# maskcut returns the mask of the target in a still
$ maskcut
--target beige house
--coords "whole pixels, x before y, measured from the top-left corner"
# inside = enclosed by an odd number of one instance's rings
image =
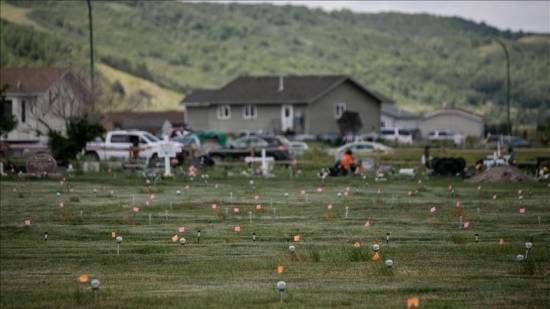
[[[0,115],[13,115],[17,121],[17,127],[2,139],[12,142],[31,142],[46,141],[49,128],[63,133],[66,131],[64,119],[81,114],[87,108],[90,97],[90,91],[82,81],[68,69],[60,68],[1,68],[0,73],[0,85],[4,91],[5,98],[0,104]]]
[[[257,131],[278,133],[291,131],[297,133],[315,134],[340,133],[338,121],[347,110],[359,116],[361,123],[360,133],[378,132],[380,123],[381,98],[372,91],[366,88],[348,76],[338,75],[322,75],[320,76],[251,76],[239,77],[219,89],[213,90],[195,90],[184,98],[182,102],[186,109],[186,125],[193,130],[216,130],[228,133],[237,133],[245,131]]]
[[[428,137],[429,132],[438,130],[441,131],[449,131],[453,133],[459,133],[465,136],[469,136],[482,138],[484,134],[484,121],[482,117],[461,109],[449,108],[426,114],[420,122],[420,130],[423,137]]]

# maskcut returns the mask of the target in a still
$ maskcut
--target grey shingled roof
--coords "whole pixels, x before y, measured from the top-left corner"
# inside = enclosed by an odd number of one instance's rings
[[[226,104],[237,103],[309,103],[330,90],[346,81],[350,82],[365,92],[379,102],[382,102],[378,95],[364,87],[350,77],[343,75],[316,75],[302,76],[291,75],[283,77],[284,90],[279,91],[280,76],[247,76],[239,77],[230,82],[222,88],[215,90],[208,90],[198,89],[193,91],[183,99],[182,103],[222,103]]]
[[[382,104],[382,114],[395,118],[408,119],[416,118],[420,118],[421,117],[417,115],[397,108],[394,104],[389,104],[386,103]]]

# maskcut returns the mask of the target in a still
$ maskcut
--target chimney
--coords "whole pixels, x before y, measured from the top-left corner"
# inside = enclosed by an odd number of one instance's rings
[[[280,92],[284,91],[284,79],[282,75],[279,76],[278,92]]]

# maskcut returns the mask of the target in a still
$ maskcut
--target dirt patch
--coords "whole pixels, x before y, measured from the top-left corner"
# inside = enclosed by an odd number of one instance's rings
[[[497,167],[494,167],[480,174],[474,176],[468,179],[467,182],[476,183],[488,183],[511,182],[516,182],[531,181],[532,179],[517,168],[509,166],[501,166]]]

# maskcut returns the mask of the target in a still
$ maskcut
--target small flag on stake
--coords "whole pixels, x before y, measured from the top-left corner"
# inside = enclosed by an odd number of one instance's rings
[[[256,210],[261,210],[262,209],[262,205],[261,204],[257,204],[256,206]]]
[[[64,208],[64,203],[62,200],[59,204],[59,208]]]
[[[519,208],[518,211],[520,214],[524,214],[526,212],[526,208],[522,207],[523,208]]]
[[[328,204],[327,207],[328,210],[331,210],[332,208],[332,204]]]
[[[79,282],[82,283],[88,283],[89,279],[89,275],[87,274],[83,274],[79,276]]]
[[[465,221],[463,225],[464,229],[468,229],[470,225],[469,221]]]
[[[364,228],[369,228],[371,224],[370,221],[371,220],[366,220],[364,224]]]
[[[420,304],[420,302],[419,297],[412,297],[408,298],[406,303],[407,305],[407,309],[416,308],[418,308]]]
[[[137,213],[141,210],[137,207],[133,207],[132,211],[135,213]]]
[[[435,213],[437,210],[438,209],[434,206],[435,207],[431,207],[430,210],[431,213]]]
[[[356,241],[353,245],[354,248],[360,248],[361,247],[361,243],[358,241]]]
[[[293,238],[294,243],[295,242],[299,242],[300,240],[300,235],[294,235]]]
[[[380,260],[380,256],[378,252],[375,252],[375,253],[371,258],[372,261],[376,261]]]
[[[281,274],[284,273],[284,266],[282,265],[278,265],[277,268],[277,274]]]
[[[172,242],[177,242],[179,239],[178,235],[176,234],[171,237]]]
[[[240,233],[239,232],[241,231],[241,227],[238,225],[237,224],[234,228],[234,232]]]
[[[319,193],[322,193],[324,191],[322,187],[319,187],[315,190]]]
[[[30,226],[32,223],[32,219],[26,219],[25,221],[24,219],[24,224],[28,226]]]
[[[238,207],[234,207],[236,208],[233,208],[233,212],[236,214],[239,214],[240,213],[240,209]]]
[[[185,233],[186,232],[186,228],[184,227],[179,227],[178,230],[179,233]]]
[[[211,207],[213,209],[217,209],[217,204],[212,204]]]
[[[497,196],[495,192],[492,196],[492,199],[495,200],[496,200]]]
[[[456,202],[456,206],[457,208],[461,207],[461,203],[458,199]]]

